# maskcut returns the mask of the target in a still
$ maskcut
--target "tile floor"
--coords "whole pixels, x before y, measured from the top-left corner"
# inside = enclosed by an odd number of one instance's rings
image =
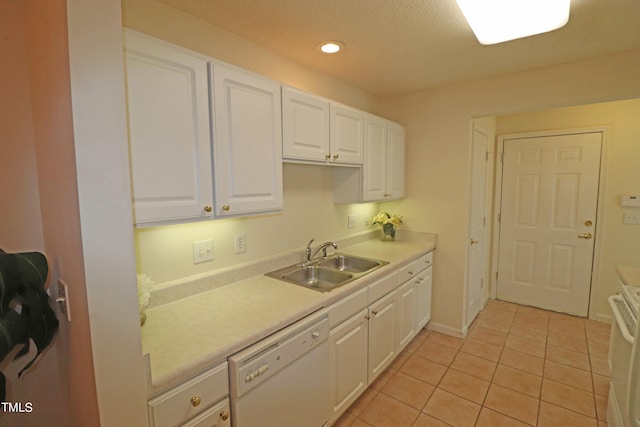
[[[491,301],[470,327],[467,338],[461,339],[426,330],[421,331],[391,365],[360,397],[336,423],[335,427],[436,427],[440,426],[471,427],[501,427],[524,426],[559,427],[606,427],[608,384],[608,350],[610,326],[603,323],[499,301]]]

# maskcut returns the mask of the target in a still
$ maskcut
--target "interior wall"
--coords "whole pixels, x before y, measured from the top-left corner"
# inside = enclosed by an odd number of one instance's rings
[[[640,266],[640,225],[623,224],[624,211],[637,212],[640,208],[624,208],[620,206],[620,195],[640,195],[640,150],[638,145],[640,138],[640,99],[619,101],[501,116],[497,117],[497,127],[499,135],[538,131],[547,131],[605,126],[610,130],[605,144],[604,159],[604,194],[598,195],[603,201],[603,210],[596,224],[600,236],[599,250],[596,254],[594,269],[595,273],[592,279],[592,310],[601,315],[609,312],[607,298],[616,293],[616,265]]]
[[[408,198],[398,206],[419,231],[438,232],[438,244],[434,259],[433,322],[459,331],[463,330],[463,291],[465,284],[465,266],[468,231],[469,191],[469,171],[468,164],[470,144],[469,127],[472,118],[519,112],[640,97],[640,81],[637,77],[637,71],[640,67],[640,51],[634,51],[557,66],[483,79],[385,99],[381,103],[383,115],[404,123],[408,129]]]
[[[233,219],[225,219],[186,224],[136,229],[137,272],[147,274],[157,284],[207,272],[212,270],[298,248],[303,249],[312,237],[318,243],[371,229],[370,225],[364,226],[377,211],[377,203],[361,204],[333,204],[331,167],[293,164],[284,164],[284,209],[278,213]],[[284,57],[212,25],[152,0],[124,0],[123,5],[123,25],[260,74],[289,85],[374,113],[376,112],[377,100],[364,92],[291,61]],[[214,239],[214,261],[193,265],[192,242],[207,239]],[[235,255],[233,240],[236,233],[246,234],[247,249],[245,253]],[[357,216],[356,228],[347,229],[347,217],[350,213]]]
[[[3,148],[0,158],[0,180],[3,184],[0,196],[0,248],[8,252],[44,252],[51,262],[50,254],[45,249],[42,223],[34,138],[29,73],[27,38],[27,7],[25,1],[0,2],[0,94],[0,117],[0,139]],[[7,402],[32,403],[33,412],[27,413],[11,413],[7,411],[0,412],[0,423],[4,426],[34,427],[44,425],[68,425],[68,411],[66,396],[62,383],[63,370],[60,364],[59,353],[65,354],[59,337],[50,346],[35,365],[19,379],[9,376],[7,382]]]

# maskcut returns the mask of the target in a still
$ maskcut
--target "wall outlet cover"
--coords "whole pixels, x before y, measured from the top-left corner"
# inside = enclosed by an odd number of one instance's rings
[[[196,264],[204,262],[211,261],[214,259],[214,248],[212,238],[207,240],[193,242],[193,263]]]

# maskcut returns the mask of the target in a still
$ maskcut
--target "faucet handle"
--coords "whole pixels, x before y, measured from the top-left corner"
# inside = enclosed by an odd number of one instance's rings
[[[310,247],[312,243],[315,239],[316,238],[311,238],[311,239],[308,244],[307,247],[307,248],[311,248]]]

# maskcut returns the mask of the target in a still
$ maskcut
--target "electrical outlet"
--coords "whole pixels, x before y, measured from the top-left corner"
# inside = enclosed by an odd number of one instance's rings
[[[638,211],[626,211],[624,212],[623,223],[626,224],[636,224],[636,225],[640,224],[640,212]]]
[[[204,262],[211,261],[214,259],[214,252],[213,239],[208,239],[210,240],[206,240],[195,242],[193,242],[193,263],[196,264]]]
[[[356,215],[348,215],[348,228],[351,229],[356,227]]]
[[[235,252],[236,254],[243,253],[246,251],[246,237],[245,233],[234,234],[234,244]]]
[[[68,322],[71,322],[71,318],[69,297],[68,286],[63,279],[59,278],[58,281],[58,294],[56,300],[55,300],[59,305],[61,312],[66,315]]]

